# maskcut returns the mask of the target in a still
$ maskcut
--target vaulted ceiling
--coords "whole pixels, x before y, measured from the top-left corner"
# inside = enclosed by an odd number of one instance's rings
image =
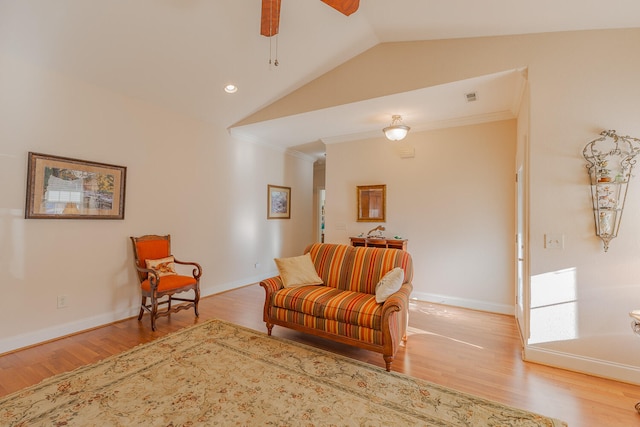
[[[260,36],[261,0],[0,0],[0,54],[11,56],[86,82],[227,128],[356,55],[382,42],[469,37],[589,29],[640,27],[640,3],[636,0],[484,0],[437,1],[433,0],[362,0],[358,11],[347,17],[318,0],[282,0],[278,39]],[[325,135],[302,135],[300,140],[290,141],[291,145],[306,143],[308,138],[340,138],[340,134],[366,131],[354,128],[330,131]],[[230,82],[239,87],[236,94],[226,94],[222,88]],[[270,58],[277,57],[279,65],[268,64]]]

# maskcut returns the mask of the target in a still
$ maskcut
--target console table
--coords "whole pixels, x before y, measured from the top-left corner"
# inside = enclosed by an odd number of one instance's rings
[[[353,246],[376,247],[389,248],[394,249],[407,250],[407,239],[392,239],[380,238],[350,237],[351,245]]]

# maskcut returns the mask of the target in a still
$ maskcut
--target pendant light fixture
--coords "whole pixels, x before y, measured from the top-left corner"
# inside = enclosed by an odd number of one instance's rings
[[[391,124],[383,129],[383,131],[387,139],[391,141],[398,141],[404,139],[410,129],[410,127],[403,124],[401,115],[393,115]]]

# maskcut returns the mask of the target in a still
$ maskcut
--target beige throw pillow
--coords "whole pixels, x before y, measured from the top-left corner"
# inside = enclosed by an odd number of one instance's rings
[[[159,259],[149,259],[145,260],[146,266],[149,269],[153,269],[157,273],[158,277],[166,276],[171,275],[178,275],[175,269],[174,258],[173,256],[163,258]]]
[[[276,258],[274,260],[278,269],[285,288],[295,287],[307,285],[320,285],[324,283],[318,275],[315,269],[313,262],[309,253],[305,254],[305,255],[287,258]]]
[[[385,274],[385,275],[378,283],[375,288],[376,300],[377,303],[381,303],[385,302],[387,298],[400,289],[404,281],[404,271],[401,267],[396,267]]]

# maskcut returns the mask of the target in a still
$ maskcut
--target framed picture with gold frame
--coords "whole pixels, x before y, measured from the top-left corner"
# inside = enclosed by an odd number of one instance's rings
[[[357,222],[386,222],[386,185],[382,184],[383,185],[375,185],[357,186]]]
[[[27,186],[25,218],[30,219],[124,219],[126,167],[37,153],[28,152]]]
[[[291,188],[282,186],[268,185],[268,202],[267,219],[290,219],[291,215]]]

